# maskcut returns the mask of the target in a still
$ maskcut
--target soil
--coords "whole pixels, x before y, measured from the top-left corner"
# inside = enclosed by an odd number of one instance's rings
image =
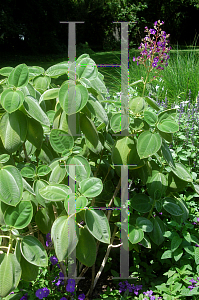
[[[109,272],[104,273],[103,271],[99,279],[98,280],[94,290],[93,291],[92,296],[86,299],[92,300],[95,299],[101,299],[100,295],[107,291],[107,288],[110,287],[110,290],[114,290],[119,288],[113,282],[112,277],[114,276],[110,275],[110,272]],[[85,276],[84,274],[85,279],[79,281],[78,288],[79,286],[79,292],[81,292],[85,294],[86,295],[91,285],[92,270],[91,268],[86,272]]]

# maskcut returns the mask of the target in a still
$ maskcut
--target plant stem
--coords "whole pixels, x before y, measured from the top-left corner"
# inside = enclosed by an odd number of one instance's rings
[[[107,260],[111,249],[113,245],[112,244],[114,240],[116,232],[117,232],[117,225],[115,225],[113,233],[111,239],[109,246],[108,246],[106,254],[101,265],[100,269],[97,274],[94,281],[93,286],[92,284],[89,290],[86,295],[87,297],[90,294],[91,295],[100,276],[102,272]]]

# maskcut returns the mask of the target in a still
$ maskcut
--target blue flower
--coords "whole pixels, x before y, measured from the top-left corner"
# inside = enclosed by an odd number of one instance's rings
[[[63,297],[59,300],[67,300],[67,298]]]
[[[44,298],[45,298],[49,295],[49,291],[50,292],[48,288],[45,287],[42,289],[44,294]]]
[[[46,298],[49,294],[49,289],[45,287],[41,289],[38,289],[35,294],[37,298],[41,299]]]
[[[66,287],[66,291],[68,292],[72,292],[71,293],[75,291],[75,286],[73,285],[69,285],[69,283]]]
[[[22,300],[28,300],[27,296],[28,296],[27,292],[22,298],[19,299]]]
[[[35,294],[36,297],[40,299],[43,299],[44,298],[44,294],[43,289],[38,289]]]
[[[68,281],[68,285],[72,285],[75,286],[75,280],[73,279],[69,279]]]
[[[83,293],[78,296],[78,300],[84,300],[85,298],[85,294]]]
[[[51,255],[50,260],[52,264],[52,265],[56,265],[58,263],[58,259],[54,256],[52,256]]]

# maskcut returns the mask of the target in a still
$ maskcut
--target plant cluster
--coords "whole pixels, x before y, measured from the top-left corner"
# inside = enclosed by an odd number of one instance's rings
[[[91,295],[108,259],[111,248],[122,246],[136,259],[136,252],[144,257],[151,251],[157,251],[157,261],[153,266],[160,272],[160,263],[166,263],[168,279],[166,283],[151,284],[158,296],[181,297],[176,291],[180,290],[182,296],[193,296],[199,294],[197,285],[185,286],[185,276],[198,273],[199,257],[199,243],[194,231],[194,226],[187,218],[193,218],[191,206],[180,194],[186,189],[192,192],[191,197],[199,194],[197,176],[180,161],[174,159],[174,154],[169,147],[173,139],[173,135],[179,131],[176,108],[164,109],[152,98],[143,94],[150,75],[162,60],[167,63],[168,55],[166,33],[160,30],[161,22],[157,21],[154,29],[147,30],[148,33],[156,35],[154,48],[147,58],[151,66],[147,71],[146,79],[141,81],[143,85],[142,96],[136,95],[133,89],[129,102],[129,124],[121,121],[127,120],[115,98],[107,99],[107,91],[103,75],[99,72],[95,63],[87,54],[83,54],[74,62],[62,62],[52,66],[46,70],[38,66],[19,65],[14,68],[6,67],[0,69],[0,74],[5,77],[1,82],[0,157],[0,237],[1,241],[0,266],[0,297],[5,297],[18,288],[21,280],[33,283],[36,298],[42,299],[50,296],[52,290],[57,293],[45,278],[48,265],[48,249],[52,248],[55,253],[49,258],[53,268],[56,264],[61,270],[58,281],[53,277],[51,281],[65,299],[66,291],[69,299],[76,298],[75,286],[78,285],[79,279],[68,278],[71,255],[76,248],[77,276],[82,277],[92,266],[92,280],[90,289],[86,296]],[[144,284],[130,285],[125,281],[126,287],[121,282],[119,293],[123,291],[127,294],[133,291],[139,298],[144,296],[138,294]],[[97,275],[94,266],[100,251],[100,243],[107,245],[106,252]],[[138,265],[146,267],[145,283],[154,276],[147,264],[140,260]],[[68,78],[59,86],[53,84],[51,80],[67,74]],[[120,217],[120,209],[125,209],[130,215],[127,226],[127,217],[122,224]],[[128,189],[129,201],[116,195],[124,188]],[[120,232],[122,228],[128,236],[128,241],[120,243]],[[121,123],[128,133],[125,137],[121,135]],[[43,276],[43,286],[38,286],[35,281]],[[128,170],[128,180],[123,181],[124,170]],[[143,295],[155,299],[150,290]],[[159,59],[155,61],[155,53],[159,49]],[[77,299],[84,299],[85,295],[81,293]],[[161,32],[160,44],[157,43]],[[132,267],[132,272],[139,272]]]

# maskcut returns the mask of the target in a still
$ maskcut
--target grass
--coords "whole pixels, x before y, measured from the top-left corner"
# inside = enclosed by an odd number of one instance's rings
[[[163,78],[160,82],[159,78],[148,85],[146,93],[151,93],[156,96],[157,100],[162,101],[166,96],[169,103],[178,103],[187,100],[189,91],[190,89],[191,91],[192,102],[194,102],[197,96],[199,89],[199,66],[198,62],[199,54],[199,49],[193,45],[181,50],[177,47],[170,51],[170,58],[168,62],[169,63],[165,70],[160,72]],[[25,63],[30,66],[34,66],[34,65],[43,67],[45,70],[49,67],[59,62],[68,60],[67,55],[59,55],[37,56],[1,55],[0,62],[0,68],[7,66],[10,66],[14,67],[21,63]],[[98,67],[100,72],[104,75],[105,84],[109,90],[110,94],[121,91],[121,67]],[[130,49],[129,54],[129,82],[130,84],[135,81],[140,80],[142,76],[145,77],[145,68],[141,65],[137,66],[136,62],[132,61],[133,56],[139,56],[139,50],[135,49]],[[94,60],[96,64],[121,64],[120,51],[104,52],[100,52],[94,53],[90,50],[90,56]],[[52,80],[53,83],[58,84],[64,80],[63,76]],[[83,53],[88,53],[89,53],[86,48],[82,53],[78,48],[77,53],[77,57]],[[142,82],[137,85],[138,92],[142,90]],[[66,74],[65,77],[67,79]]]

